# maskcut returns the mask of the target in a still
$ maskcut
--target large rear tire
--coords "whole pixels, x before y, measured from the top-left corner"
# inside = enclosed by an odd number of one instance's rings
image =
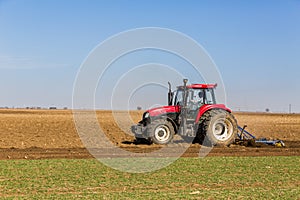
[[[158,120],[154,121],[150,124],[148,129],[150,137],[153,143],[158,144],[167,144],[171,142],[174,136],[174,130],[173,126],[169,121],[165,120]]]
[[[227,146],[233,143],[234,142],[238,132],[238,129],[237,122],[234,116],[230,113],[224,110],[211,110],[206,112],[203,116],[202,123],[202,133],[203,134],[198,137],[205,136],[204,141],[204,143],[214,146],[216,145],[221,146]]]

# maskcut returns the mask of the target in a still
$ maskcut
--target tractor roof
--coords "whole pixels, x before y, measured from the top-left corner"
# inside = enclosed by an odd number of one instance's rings
[[[190,84],[192,85],[187,85],[187,88],[194,89],[201,89],[216,88],[217,86],[217,84]],[[179,86],[178,89],[184,88],[183,87],[183,86]]]

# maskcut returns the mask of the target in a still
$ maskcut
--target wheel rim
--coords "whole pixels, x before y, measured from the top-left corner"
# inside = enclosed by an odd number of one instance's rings
[[[161,142],[165,142],[169,140],[171,134],[169,128],[165,125],[162,125],[158,126],[155,130],[154,136],[157,140],[157,141]]]
[[[216,139],[220,141],[227,141],[232,136],[233,132],[233,126],[231,122],[227,119],[221,118],[216,121],[213,126],[213,134]]]

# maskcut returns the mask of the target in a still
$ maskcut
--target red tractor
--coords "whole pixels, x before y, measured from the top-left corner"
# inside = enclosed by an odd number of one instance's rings
[[[172,142],[174,135],[177,134],[181,136],[187,142],[197,141],[202,142],[207,141],[206,144],[213,145],[228,145],[234,142],[238,132],[238,126],[235,117],[231,114],[231,110],[222,104],[217,104],[214,91],[218,84],[197,84],[187,85],[188,80],[184,79],[184,85],[177,87],[177,91],[171,92],[171,84],[169,83],[168,103],[169,105],[148,110],[143,114],[143,118],[138,124],[131,127],[131,129],[135,136],[137,142],[144,141],[157,144],[167,144]]]

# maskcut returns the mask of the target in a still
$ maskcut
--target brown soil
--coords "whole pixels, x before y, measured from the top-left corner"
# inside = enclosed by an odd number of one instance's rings
[[[0,159],[33,159],[56,158],[92,158],[88,151],[86,150],[77,133],[73,118],[72,111],[66,110],[0,110]],[[209,156],[300,156],[300,115],[245,113],[234,113],[240,125],[247,124],[248,126],[247,130],[254,133],[257,137],[264,137],[272,139],[282,139],[286,144],[287,148],[277,148],[272,146],[252,147],[246,147],[233,145],[230,147],[215,147],[209,154]],[[142,112],[132,112],[128,115],[124,112],[116,112],[121,118],[118,124],[115,122],[111,111],[97,111],[97,116],[99,123],[107,136],[113,143],[127,151],[140,153],[141,157],[145,153],[159,149],[162,146],[154,145],[136,145],[130,142],[134,139],[130,134],[125,132],[130,129],[130,124],[136,123],[141,118]],[[199,151],[202,145],[196,144],[192,144],[183,155],[183,157],[198,157]],[[112,156],[106,154],[105,147],[98,149],[98,156]],[[120,154],[116,157],[123,157]],[[127,120],[131,118],[131,122]],[[124,127],[128,128],[124,131]]]

